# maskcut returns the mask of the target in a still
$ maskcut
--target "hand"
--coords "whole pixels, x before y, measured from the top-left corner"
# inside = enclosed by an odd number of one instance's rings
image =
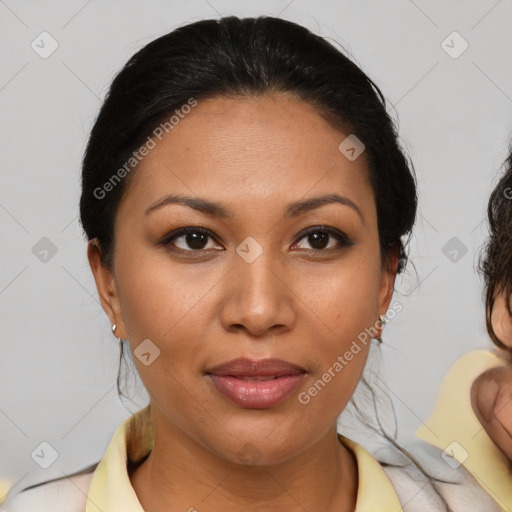
[[[512,461],[512,366],[508,366],[492,368],[486,371],[476,378],[471,388],[470,394],[472,407],[481,424],[489,436],[501,451]]]

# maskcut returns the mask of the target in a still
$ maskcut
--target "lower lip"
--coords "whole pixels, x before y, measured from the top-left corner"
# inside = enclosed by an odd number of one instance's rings
[[[208,376],[218,391],[237,405],[244,408],[252,408],[261,409],[277,406],[285,400],[297,389],[306,374],[302,373],[301,374],[287,375],[264,381],[249,381],[240,379],[230,376],[208,374]]]

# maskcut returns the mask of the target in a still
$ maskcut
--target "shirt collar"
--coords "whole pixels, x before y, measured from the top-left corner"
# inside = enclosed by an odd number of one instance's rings
[[[148,422],[143,420],[150,415],[149,408],[145,408],[124,421],[116,431],[103,458],[98,465],[93,475],[88,494],[88,498],[85,512],[144,512],[130,481],[127,466],[129,455],[137,454],[136,460],[150,452],[153,445],[153,431]],[[339,440],[355,455],[358,469],[358,487],[356,508],[355,512],[385,512],[402,510],[398,497],[389,479],[379,463],[364,448],[338,433]]]
[[[370,455],[363,447],[339,434],[337,435],[340,440],[354,455],[356,459],[358,468],[358,486],[356,506],[355,512],[402,512],[402,506],[391,482],[379,462]]]
[[[472,474],[503,510],[512,511],[512,470],[505,455],[497,447],[485,431],[472,409],[470,395],[470,389],[475,378],[488,369],[506,364],[498,356],[488,350],[473,350],[462,357],[452,366],[443,381],[433,410],[427,420],[416,432],[417,437],[443,450],[448,449],[452,456]]]
[[[85,512],[144,512],[130,481],[127,468],[128,456],[128,432],[140,425],[140,421],[149,413],[149,409],[145,408],[125,420],[116,430],[104,456],[98,465],[94,472],[89,490],[86,508]],[[132,450],[136,448],[141,449],[146,446],[148,453],[152,445],[152,433],[140,428],[134,432]]]

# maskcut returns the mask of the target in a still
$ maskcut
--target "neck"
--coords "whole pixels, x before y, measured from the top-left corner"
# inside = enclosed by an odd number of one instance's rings
[[[249,512],[259,510],[273,511],[336,510],[340,512],[353,512],[356,501],[358,482],[356,461],[354,456],[338,439],[335,424],[315,443],[294,457],[278,464],[246,466],[223,459],[197,443],[184,433],[155,418],[155,434],[153,448],[150,454],[130,475],[131,483],[145,512],[154,512],[158,510],[177,511],[210,511],[222,510],[226,512],[244,510]]]

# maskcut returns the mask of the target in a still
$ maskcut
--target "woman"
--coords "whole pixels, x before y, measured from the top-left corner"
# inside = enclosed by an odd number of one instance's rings
[[[151,403],[117,429],[102,462],[83,474],[53,482],[52,495],[65,497],[74,492],[73,509],[87,512],[279,510],[365,511],[438,510],[493,510],[493,504],[466,475],[442,463],[446,480],[438,489],[428,476],[420,480],[422,465],[381,464],[360,446],[337,432],[336,420],[353,395],[364,368],[372,338],[379,339],[392,297],[395,278],[407,262],[404,242],[414,223],[417,201],[415,181],[378,87],[353,63],[329,43],[292,22],[266,17],[241,19],[232,17],[189,24],[153,41],[133,56],[115,79],[91,133],[83,163],[81,219],[88,241],[88,257],[102,304],[116,337],[127,342]],[[37,504],[41,486],[28,491]]]
[[[479,268],[484,279],[486,303],[486,324],[489,335],[495,346],[494,350],[474,350],[461,357],[450,369],[444,380],[434,409],[426,423],[417,432],[418,437],[442,449],[456,441],[454,455],[459,464],[464,465],[504,510],[512,510],[512,312],[511,308],[512,288],[512,147],[505,164],[505,170],[489,199],[488,206],[489,236],[484,247]]]

